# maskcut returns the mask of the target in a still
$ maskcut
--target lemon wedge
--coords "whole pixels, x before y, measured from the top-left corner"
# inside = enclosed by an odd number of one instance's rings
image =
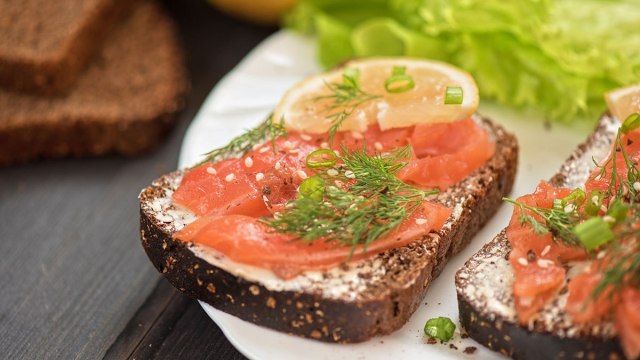
[[[640,113],[640,84],[637,84],[613,90],[605,94],[605,98],[610,111],[615,117],[621,121],[623,121],[630,115],[634,113]]]
[[[307,78],[296,85],[286,93],[274,111],[274,119],[281,119],[288,130],[317,134],[327,132],[338,120],[342,121],[337,131],[365,131],[369,125],[377,122],[382,130],[409,126],[425,123],[443,123],[467,119],[476,111],[479,101],[477,85],[471,76],[463,70],[441,62],[404,58],[369,58],[347,62],[341,67],[323,74]],[[456,104],[445,104],[447,88],[455,90]],[[355,79],[357,89],[348,85]]]

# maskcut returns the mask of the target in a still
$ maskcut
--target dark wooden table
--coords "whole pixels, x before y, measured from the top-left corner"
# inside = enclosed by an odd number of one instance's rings
[[[139,242],[137,193],[157,176],[176,168],[179,149],[186,128],[212,87],[257,44],[276,29],[248,25],[221,14],[206,5],[204,0],[166,0],[163,5],[178,23],[187,54],[192,86],[187,105],[175,130],[161,147],[148,156],[137,158],[111,157],[49,161],[0,169],[0,359],[90,358],[240,359],[244,357],[235,350],[195,301],[179,293],[161,278],[148,260]]]

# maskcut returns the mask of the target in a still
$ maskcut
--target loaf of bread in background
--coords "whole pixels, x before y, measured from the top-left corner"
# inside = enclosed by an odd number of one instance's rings
[[[46,94],[58,94],[66,91],[70,88],[86,65],[91,61],[100,49],[113,26],[131,7],[135,0],[6,0],[0,2],[0,86],[17,91]]]
[[[127,155],[140,154],[156,146],[172,127],[177,112],[182,108],[184,95],[188,87],[188,83],[183,56],[173,21],[152,1],[134,3],[132,11],[112,27],[102,47],[66,94],[54,97],[45,97],[0,89],[0,165],[22,162],[38,158],[97,155],[115,152]],[[88,1],[87,7],[96,1]]]

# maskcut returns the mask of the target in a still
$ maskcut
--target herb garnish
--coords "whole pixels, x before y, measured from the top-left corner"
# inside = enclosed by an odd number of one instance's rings
[[[325,83],[332,94],[317,97],[316,100],[330,100],[329,111],[327,118],[331,119],[331,126],[328,132],[329,133],[328,140],[331,143],[342,124],[358,107],[370,101],[381,97],[381,95],[373,95],[366,92],[359,86],[359,70],[355,68],[346,68],[342,75],[342,83]]]
[[[341,149],[342,156],[337,156],[342,165],[337,169],[332,169],[316,174],[327,184],[333,184],[337,182],[343,186],[327,186],[322,201],[308,196],[302,196],[290,202],[286,211],[276,218],[262,220],[276,232],[297,236],[299,240],[309,242],[321,239],[327,241],[352,246],[352,255],[357,245],[367,245],[379,238],[389,234],[419,208],[427,195],[436,194],[437,190],[427,191],[416,188],[401,181],[395,176],[409,161],[412,149],[408,146],[383,154],[368,154],[366,148],[361,151],[350,151],[343,147]]]
[[[250,151],[255,146],[262,143],[266,139],[270,138],[274,153],[278,152],[275,146],[275,139],[279,137],[286,136],[286,130],[281,122],[277,123],[273,122],[271,115],[269,118],[255,128],[249,130],[233,139],[225,146],[211,151],[205,154],[205,158],[193,167],[201,165],[208,162],[215,162],[235,156],[241,156]]]
[[[640,114],[634,113],[629,116],[623,123],[616,135],[612,154],[604,164],[599,165],[594,158],[593,160],[596,165],[600,170],[595,179],[601,179],[607,176],[608,172],[607,168],[611,168],[611,179],[607,191],[607,197],[613,200],[627,198],[633,203],[639,199],[640,191],[640,171],[635,161],[628,154],[620,136],[640,127]],[[627,174],[626,178],[621,176],[618,172],[617,165],[618,156],[622,156],[627,169]]]
[[[552,233],[554,242],[560,242],[570,246],[582,246],[581,242],[574,232],[575,226],[579,223],[582,218],[577,211],[577,206],[573,203],[568,203],[563,206],[561,202],[559,206],[555,206],[551,208],[536,207],[525,204],[509,198],[503,198],[503,200],[517,206],[520,210],[520,217],[519,219],[522,224],[529,224],[535,233],[539,235],[547,233]],[[531,214],[532,213],[540,217],[543,221],[542,223]]]
[[[607,292],[611,296],[626,286],[640,287],[640,232],[637,227],[640,222],[640,171],[637,163],[628,153],[626,147],[630,142],[623,143],[622,135],[640,127],[640,114],[634,113],[626,119],[616,134],[612,154],[601,166],[593,160],[599,170],[592,180],[598,180],[610,176],[609,184],[606,190],[592,190],[586,198],[583,190],[577,189],[564,199],[555,199],[552,209],[530,206],[508,198],[502,199],[519,207],[521,212],[520,219],[521,223],[530,225],[536,234],[551,232],[554,236],[554,240],[570,246],[580,246],[590,251],[600,249],[591,255],[599,255],[594,261],[600,262],[602,277],[591,295],[592,300]],[[627,169],[627,176],[621,176],[618,167],[619,156],[621,156]],[[576,211],[584,203],[584,207],[580,212]]]

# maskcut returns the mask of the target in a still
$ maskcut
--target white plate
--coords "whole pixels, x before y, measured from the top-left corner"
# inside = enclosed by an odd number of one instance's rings
[[[201,302],[203,308],[222,330],[233,345],[246,356],[253,359],[332,359],[445,359],[472,358],[461,352],[466,346],[478,347],[473,359],[499,359],[503,357],[484,348],[470,339],[461,339],[458,333],[452,342],[459,350],[452,349],[447,345],[428,345],[422,334],[424,323],[431,317],[446,316],[457,322],[458,312],[453,279],[455,272],[464,262],[507,224],[511,211],[508,205],[503,205],[497,214],[462,253],[453,258],[438,279],[433,282],[423,303],[405,326],[389,336],[377,337],[364,343],[349,345],[326,344],[283,334],[242,321]],[[281,30],[267,39],[256,48],[232,71],[219,82],[208,97],[188,130],[181,150],[179,166],[184,167],[197,163],[203,153],[225,144],[234,136],[256,125],[268,116],[283,93],[300,79],[321,70],[316,61],[312,41]],[[512,196],[532,192],[540,179],[550,178],[578,143],[584,140],[591,127],[586,125],[570,128],[554,125],[552,129],[546,128],[542,119],[498,107],[492,104],[483,104],[479,112],[496,120],[518,136],[520,147],[519,171]]]

